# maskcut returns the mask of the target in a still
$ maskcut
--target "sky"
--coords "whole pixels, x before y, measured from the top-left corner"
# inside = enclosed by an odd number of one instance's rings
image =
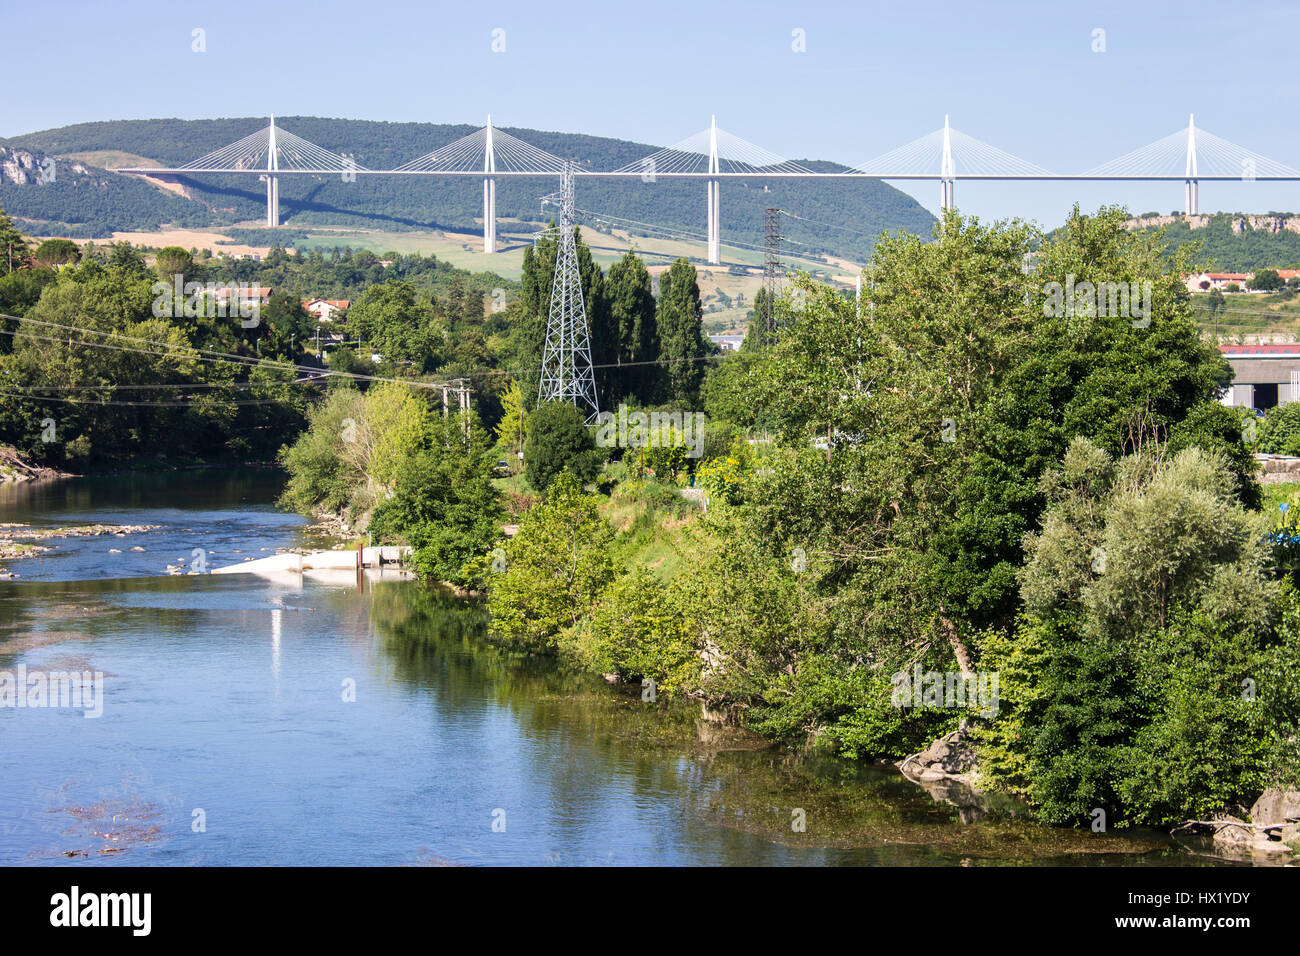
[[[853,166],[939,128],[948,114],[953,128],[1056,172],[1078,172],[1185,128],[1193,111],[1198,127],[1278,161],[1300,168],[1300,125],[1288,120],[1300,81],[1293,37],[1300,7],[1263,3],[1119,3],[833,2],[608,2],[431,3],[414,0],[206,3],[68,0],[55,6],[0,0],[0,58],[27,93],[8,96],[0,110],[0,137],[88,121],[169,117],[206,118],[276,114],[482,125],[490,112],[496,125],[586,133],[668,146],[706,127],[715,113],[719,127],[788,158],[828,159]],[[956,206],[983,219],[1025,218],[1055,227],[1077,201],[1086,211],[1106,202],[1165,213],[1182,208],[1183,184],[958,183]],[[1300,210],[1300,183],[1201,183],[1201,212]],[[937,212],[939,185],[894,183]],[[195,52],[195,30],[202,31],[204,52]]]

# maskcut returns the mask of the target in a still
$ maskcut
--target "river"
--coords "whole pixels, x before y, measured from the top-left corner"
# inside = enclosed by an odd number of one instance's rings
[[[982,815],[936,799],[891,769],[793,753],[701,722],[695,708],[644,703],[638,691],[616,688],[547,660],[507,654],[483,640],[480,610],[389,574],[327,580],[166,574],[166,567],[201,553],[211,568],[308,542],[303,519],[275,510],[280,476],[256,470],[77,479],[0,487],[0,521],[55,526],[105,523],[159,526],[129,537],[60,538],[43,557],[6,562],[21,577],[0,583],[0,672],[98,671],[104,675],[100,716],[76,708],[0,708],[0,864],[155,865],[985,864],[1168,865],[1208,863],[1204,843],[1181,844],[1154,832],[1094,833],[1037,826],[1011,810]]]

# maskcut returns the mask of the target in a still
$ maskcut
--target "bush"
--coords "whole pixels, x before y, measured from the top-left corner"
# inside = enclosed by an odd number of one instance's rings
[[[1257,449],[1260,453],[1289,455],[1294,456],[1300,455],[1300,402],[1292,402],[1269,410],[1257,432],[1258,444]]]
[[[504,544],[505,565],[499,572],[486,575],[493,636],[509,644],[532,651],[555,651],[562,632],[576,625],[589,611],[614,576],[614,565],[608,553],[613,534],[596,509],[596,498],[583,494],[575,477],[561,473],[551,485],[546,501],[531,508],[521,517],[518,532]]]
[[[1300,701],[1300,631],[1294,591],[1268,581],[1263,518],[1245,511],[1235,494],[1233,476],[1222,456],[1191,447],[1170,458],[1158,451],[1115,461],[1090,443],[1077,439],[1068,449],[1061,472],[1048,475],[1042,485],[1050,503],[1040,532],[1028,537],[1021,592],[1029,612],[1011,635],[990,634],[982,645],[981,667],[999,671],[1003,706],[991,725],[981,732],[982,772],[990,786],[1025,794],[1049,823],[1084,823],[1100,807],[1111,824],[1169,824],[1252,800],[1272,779],[1295,778],[1291,756]]]
[[[1066,614],[1024,619],[1013,636],[994,636],[986,642],[981,665],[1000,673],[1001,709],[993,722],[978,732],[982,773],[986,785],[1027,796],[1043,820],[1055,823],[1087,823],[1096,807],[1106,811],[1108,824],[1164,825],[1206,817],[1220,809],[1251,801],[1268,785],[1296,786],[1295,732],[1300,713],[1300,617],[1293,590],[1281,601],[1287,619],[1276,634],[1251,635],[1236,622],[1217,622],[1201,612],[1178,607],[1167,626],[1147,638],[1127,643],[1086,634],[1079,617]]]
[[[646,569],[640,568],[616,580],[602,597],[592,616],[587,638],[589,663],[602,673],[615,673],[628,680],[637,681],[646,678],[654,681],[659,691],[669,695],[698,681],[701,662],[683,614],[673,594]]]
[[[528,416],[527,435],[524,452],[526,480],[537,490],[546,491],[560,473],[569,473],[582,484],[594,480],[604,456],[596,449],[593,435],[585,425],[580,411],[569,402],[557,402],[542,403]]]

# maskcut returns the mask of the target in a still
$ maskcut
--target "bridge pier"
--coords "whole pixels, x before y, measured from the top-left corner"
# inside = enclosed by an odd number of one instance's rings
[[[267,226],[277,228],[280,224],[280,215],[278,193],[278,176],[268,174],[267,179]]]
[[[710,178],[707,182],[707,262],[711,265],[721,265],[720,240],[720,180]]]
[[[1199,182],[1195,179],[1188,179],[1185,183],[1185,201],[1184,203],[1186,215],[1197,215],[1199,212]]]
[[[497,251],[496,208],[496,182],[495,177],[484,178],[484,209],[483,213],[484,235],[484,254],[493,254]]]
[[[954,208],[954,181],[951,179],[940,179],[941,191],[941,211],[946,212]]]

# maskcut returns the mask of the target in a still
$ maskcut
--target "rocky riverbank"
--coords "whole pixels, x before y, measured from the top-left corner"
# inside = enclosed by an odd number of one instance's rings
[[[10,483],[52,478],[73,477],[68,473],[52,468],[35,465],[26,460],[12,445],[0,445],[0,483]]]
[[[30,542],[54,540],[70,537],[111,536],[118,537],[155,530],[161,526],[154,525],[115,525],[101,524],[54,528],[35,528],[27,524],[0,523],[0,561],[36,556],[52,549]],[[17,577],[16,573],[0,565],[0,578],[6,579]]]
[[[1172,833],[1199,833],[1211,836],[1214,854],[1225,858],[1253,862],[1284,863],[1300,858],[1300,792],[1269,789],[1259,796],[1248,812],[1237,817],[1225,812],[1203,821],[1188,821],[1173,829]],[[970,823],[983,818],[994,809],[1007,813],[1010,804],[1003,798],[984,791],[979,785],[978,753],[964,719],[959,729],[935,740],[923,751],[909,756],[895,764],[903,775],[926,790],[935,800],[958,807],[963,822]]]

